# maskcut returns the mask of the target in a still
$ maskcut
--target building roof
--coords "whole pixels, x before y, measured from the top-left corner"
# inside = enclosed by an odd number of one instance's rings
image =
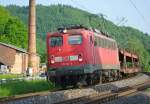
[[[27,53],[27,51],[25,49],[19,48],[13,45],[0,42],[0,45],[2,45],[16,50],[23,53]]]

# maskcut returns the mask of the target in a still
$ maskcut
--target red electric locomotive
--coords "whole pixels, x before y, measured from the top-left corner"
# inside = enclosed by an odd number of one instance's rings
[[[103,33],[94,31],[82,26],[69,26],[71,27],[60,28],[59,27],[58,32],[52,33],[48,33],[47,36],[47,46],[48,62],[47,79],[52,81],[63,86],[71,85],[75,85],[80,82],[85,82],[89,85],[90,85],[99,81],[100,82],[108,80],[113,80],[118,79],[121,75],[120,76],[121,71],[120,66],[119,53],[117,45],[117,42]]]

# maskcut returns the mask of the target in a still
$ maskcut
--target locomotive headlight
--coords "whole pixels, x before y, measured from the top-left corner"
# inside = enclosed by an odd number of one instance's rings
[[[83,58],[81,54],[79,54],[78,58],[79,62],[83,61]]]
[[[51,60],[51,64],[54,64],[56,62],[53,60]]]
[[[54,58],[54,56],[52,54],[50,60],[51,64],[54,64],[55,63]]]
[[[81,58],[79,58],[80,63],[82,61],[84,60]]]

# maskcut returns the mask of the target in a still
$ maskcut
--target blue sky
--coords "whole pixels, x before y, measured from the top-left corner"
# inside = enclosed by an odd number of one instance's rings
[[[150,0],[36,0],[37,4],[49,5],[54,4],[59,4],[57,3],[71,5],[73,6],[96,14],[101,13],[107,16],[106,17],[106,18],[112,21],[117,24],[120,22],[123,17],[124,17],[126,21],[125,21],[119,25],[133,26],[132,27],[139,29],[144,32],[146,32],[150,34],[150,11],[149,13],[150,9],[149,3],[150,5]],[[0,0],[0,4],[3,5],[15,4],[18,5],[28,5],[28,0]],[[133,6],[130,1],[131,1],[135,4],[138,9],[140,13],[143,17],[142,18]]]

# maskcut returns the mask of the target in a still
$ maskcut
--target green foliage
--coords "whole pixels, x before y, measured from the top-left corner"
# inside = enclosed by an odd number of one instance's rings
[[[72,24],[82,24],[86,26],[96,28],[104,32],[105,32],[115,39],[116,39],[120,48],[124,48],[130,51],[138,54],[140,58],[141,66],[146,70],[150,70],[150,64],[149,66],[150,58],[150,36],[146,33],[144,33],[138,30],[131,27],[120,26],[116,26],[115,24],[108,20],[104,18],[105,17],[101,14],[95,15],[96,14],[91,14],[85,11],[79,9],[64,5],[55,5],[47,6],[37,5],[37,38],[38,36],[37,42],[38,54],[39,52],[42,57],[42,61],[45,61],[46,57],[46,48],[45,43],[46,33],[56,31],[57,27]],[[10,13],[19,18],[27,25],[28,17],[28,7],[8,6],[7,8],[10,12]]]
[[[42,80],[32,80],[30,81],[20,81],[7,83],[0,85],[0,98],[5,97],[17,95],[31,93],[35,92],[46,91],[52,89],[54,89],[54,85],[51,83],[46,82],[48,81]]]
[[[23,75],[19,74],[1,74],[0,77],[0,79],[5,79],[18,78],[23,77]]]
[[[8,19],[9,15],[10,16],[8,11],[2,7],[0,5],[0,15],[1,13],[0,18],[0,34],[3,34],[5,29],[5,24],[7,23]]]
[[[10,15],[8,11],[4,9],[5,8],[0,6],[0,15],[1,13],[0,18],[0,42],[2,42],[12,44],[17,46],[21,48],[27,48],[27,28],[19,19],[15,17]]]
[[[127,46],[128,46],[127,50],[128,50],[139,55],[140,60],[141,64],[141,67],[147,71],[150,70],[149,62],[150,60],[150,56],[148,52],[149,51],[146,51],[143,44],[142,45],[140,41],[136,36],[135,38],[135,34],[133,37],[132,35],[128,41]]]
[[[37,50],[40,55],[41,58],[41,62],[45,62],[47,56],[46,51],[46,44],[45,40],[41,39],[42,38],[37,38]]]

